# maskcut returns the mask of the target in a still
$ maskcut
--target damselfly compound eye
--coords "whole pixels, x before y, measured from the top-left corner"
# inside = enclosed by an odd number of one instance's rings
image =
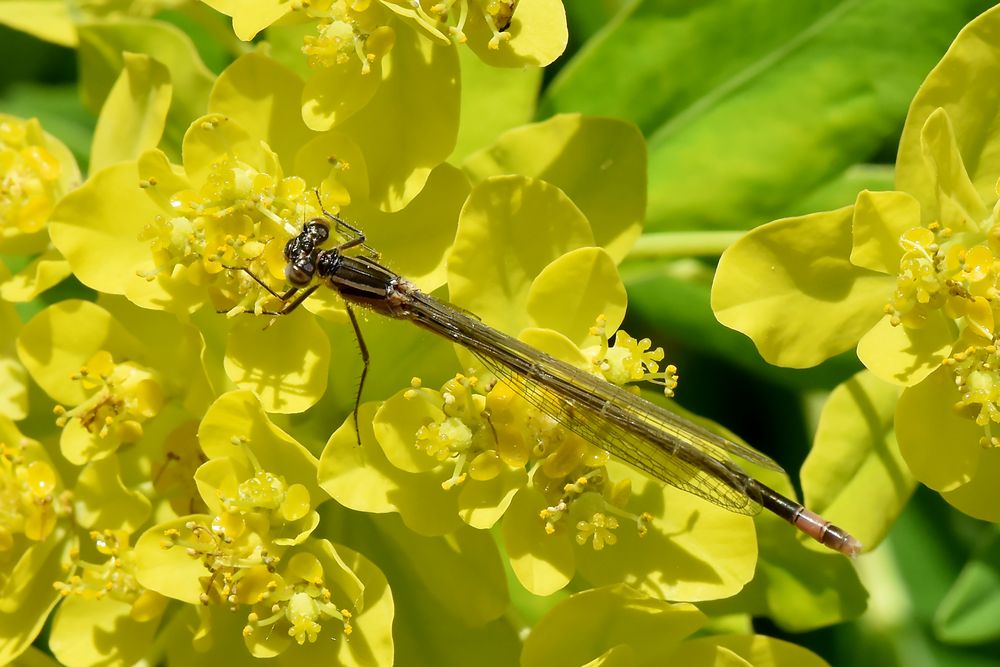
[[[311,259],[304,259],[287,264],[285,270],[286,280],[293,285],[299,287],[307,285],[311,280],[315,272],[315,265]]]

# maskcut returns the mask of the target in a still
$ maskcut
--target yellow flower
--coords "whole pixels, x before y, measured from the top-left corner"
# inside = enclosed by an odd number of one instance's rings
[[[19,302],[28,301],[69,275],[69,267],[56,251],[49,246],[46,225],[55,206],[62,196],[78,185],[81,179],[75,160],[69,150],[58,140],[44,132],[36,119],[24,120],[0,113],[0,252],[33,256],[33,260],[15,276],[0,276],[0,294],[5,300]]]
[[[727,250],[720,261],[711,299],[719,321],[750,336],[766,360],[789,367],[807,367],[856,346],[858,356],[877,378],[904,387],[896,412],[895,431],[902,454],[915,476],[964,511],[983,519],[1000,519],[1000,506],[988,498],[1000,480],[1000,448],[994,425],[1000,422],[1000,376],[995,355],[1000,288],[1000,199],[997,194],[1000,171],[992,158],[1000,135],[980,129],[991,125],[983,116],[992,113],[988,87],[965,84],[969,81],[986,81],[999,74],[997,59],[977,55],[998,50],[992,35],[1000,21],[1000,12],[993,8],[972,22],[959,34],[948,53],[927,78],[911,104],[900,145],[896,169],[897,192],[862,192],[853,207],[778,221],[757,228]]]
[[[71,538],[70,523],[71,510],[70,501],[55,467],[40,444],[22,435],[8,418],[0,416],[0,581],[4,582],[0,595],[0,661],[10,662],[29,646],[41,630],[49,614],[60,598],[53,584],[64,579],[69,569],[69,554],[74,551],[75,541]]]

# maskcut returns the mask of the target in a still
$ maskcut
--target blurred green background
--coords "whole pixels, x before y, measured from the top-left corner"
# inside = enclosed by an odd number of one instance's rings
[[[894,156],[910,98],[964,24],[993,4],[979,0],[566,0],[571,42],[566,54],[544,72],[535,104],[537,120],[565,111],[626,118],[640,126],[649,143],[649,201],[646,234],[621,268],[631,297],[627,330],[665,347],[669,361],[680,368],[679,403],[719,422],[776,459],[795,477],[806,455],[825,394],[862,367],[852,352],[805,371],[774,368],[762,362],[748,339],[717,324],[708,303],[714,262],[733,234],[777,218],[850,205],[859,189],[891,189]],[[868,612],[850,623],[794,636],[762,619],[755,629],[806,646],[836,665],[1000,665],[1000,530],[951,510],[935,493],[919,489],[883,546],[857,563],[870,596]],[[95,119],[78,98],[76,53],[0,26],[0,112],[38,119],[73,151],[84,170]],[[194,18],[183,10],[159,15],[190,33],[207,65],[218,73],[232,58],[206,27],[203,9]],[[48,303],[86,290],[70,280],[41,298]],[[21,307],[25,319],[42,305]],[[216,28],[228,29],[228,19],[218,16]],[[676,232],[706,232],[681,238]]]

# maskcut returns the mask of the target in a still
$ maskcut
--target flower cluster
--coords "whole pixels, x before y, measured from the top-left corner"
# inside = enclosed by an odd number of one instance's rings
[[[959,509],[980,519],[1000,520],[992,490],[1000,480],[1000,378],[996,354],[1000,317],[1000,191],[997,186],[1000,170],[989,158],[1000,135],[979,132],[976,119],[996,113],[989,91],[955,82],[956,68],[964,68],[961,81],[986,80],[996,72],[995,62],[966,57],[978,48],[996,49],[990,38],[1000,17],[993,9],[968,25],[925,81],[911,104],[900,145],[896,171],[898,191],[862,192],[850,208],[772,222],[751,232],[723,255],[713,292],[713,305],[720,321],[751,336],[766,359],[773,363],[799,367],[813,365],[852,346],[873,376],[901,388],[895,412],[895,433],[901,453],[913,475]],[[764,278],[753,289],[747,289],[746,274]]]
[[[645,141],[628,122],[571,114],[512,128],[457,156],[464,78],[457,47],[463,43],[488,65],[517,68],[550,64],[566,46],[566,17],[560,0],[203,0],[231,18],[237,39],[269,41],[257,51],[234,39],[226,46],[240,56],[213,75],[180,29],[149,17],[176,2],[85,2],[68,19],[32,30],[69,46],[80,40],[85,99],[100,111],[84,180],[68,150],[33,121],[0,116],[0,251],[27,259],[15,276],[0,268],[0,664],[42,647],[63,665],[193,663],[271,658],[290,664],[382,665],[426,651],[468,663],[477,653],[522,651],[522,664],[551,664],[555,654],[581,664],[633,652],[647,662],[755,656],[761,650],[790,651],[801,665],[817,659],[773,639],[746,635],[690,638],[707,620],[690,603],[735,596],[754,577],[759,545],[753,520],[641,475],[568,426],[566,414],[546,408],[543,390],[413,326],[359,314],[320,278],[304,289],[288,279],[289,256],[302,250],[301,230],[318,218],[331,227],[323,245],[374,261],[495,328],[596,378],[635,392],[652,382],[670,399],[679,380],[661,349],[621,331],[627,296],[617,267],[639,234],[645,203]],[[613,610],[632,620],[621,638],[580,651],[573,633],[544,631],[569,619],[585,631]],[[530,594],[548,597],[549,609],[527,641],[517,639],[510,607]],[[952,282],[988,299],[975,283],[988,260],[970,252],[956,254]],[[72,274],[57,292],[19,312],[12,303],[28,301]],[[796,546],[792,550],[811,565],[835,557]],[[790,494],[788,480],[775,471],[766,482]],[[985,325],[978,305],[963,315]],[[969,396],[985,386],[970,373]]]

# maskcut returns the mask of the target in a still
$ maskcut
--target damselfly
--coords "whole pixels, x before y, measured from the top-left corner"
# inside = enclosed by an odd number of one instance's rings
[[[346,240],[327,250],[319,247],[330,238],[330,225],[325,218],[312,219],[285,245],[286,278],[293,288],[279,295],[245,268],[250,276],[286,305],[272,315],[290,313],[322,284],[334,290],[343,298],[356,333],[359,326],[350,305],[359,305],[391,318],[408,320],[471,351],[498,377],[533,405],[568,429],[643,473],[735,513],[753,515],[766,508],[823,545],[849,556],[857,555],[862,545],[844,530],[750,476],[733,461],[733,457],[778,471],[782,469],[767,457],[708,430],[641,397],[538,350],[419,290],[410,282],[377,262],[361,231],[337,217],[326,213]],[[370,256],[344,254],[350,248],[365,248]],[[366,372],[369,356],[359,335]]]

